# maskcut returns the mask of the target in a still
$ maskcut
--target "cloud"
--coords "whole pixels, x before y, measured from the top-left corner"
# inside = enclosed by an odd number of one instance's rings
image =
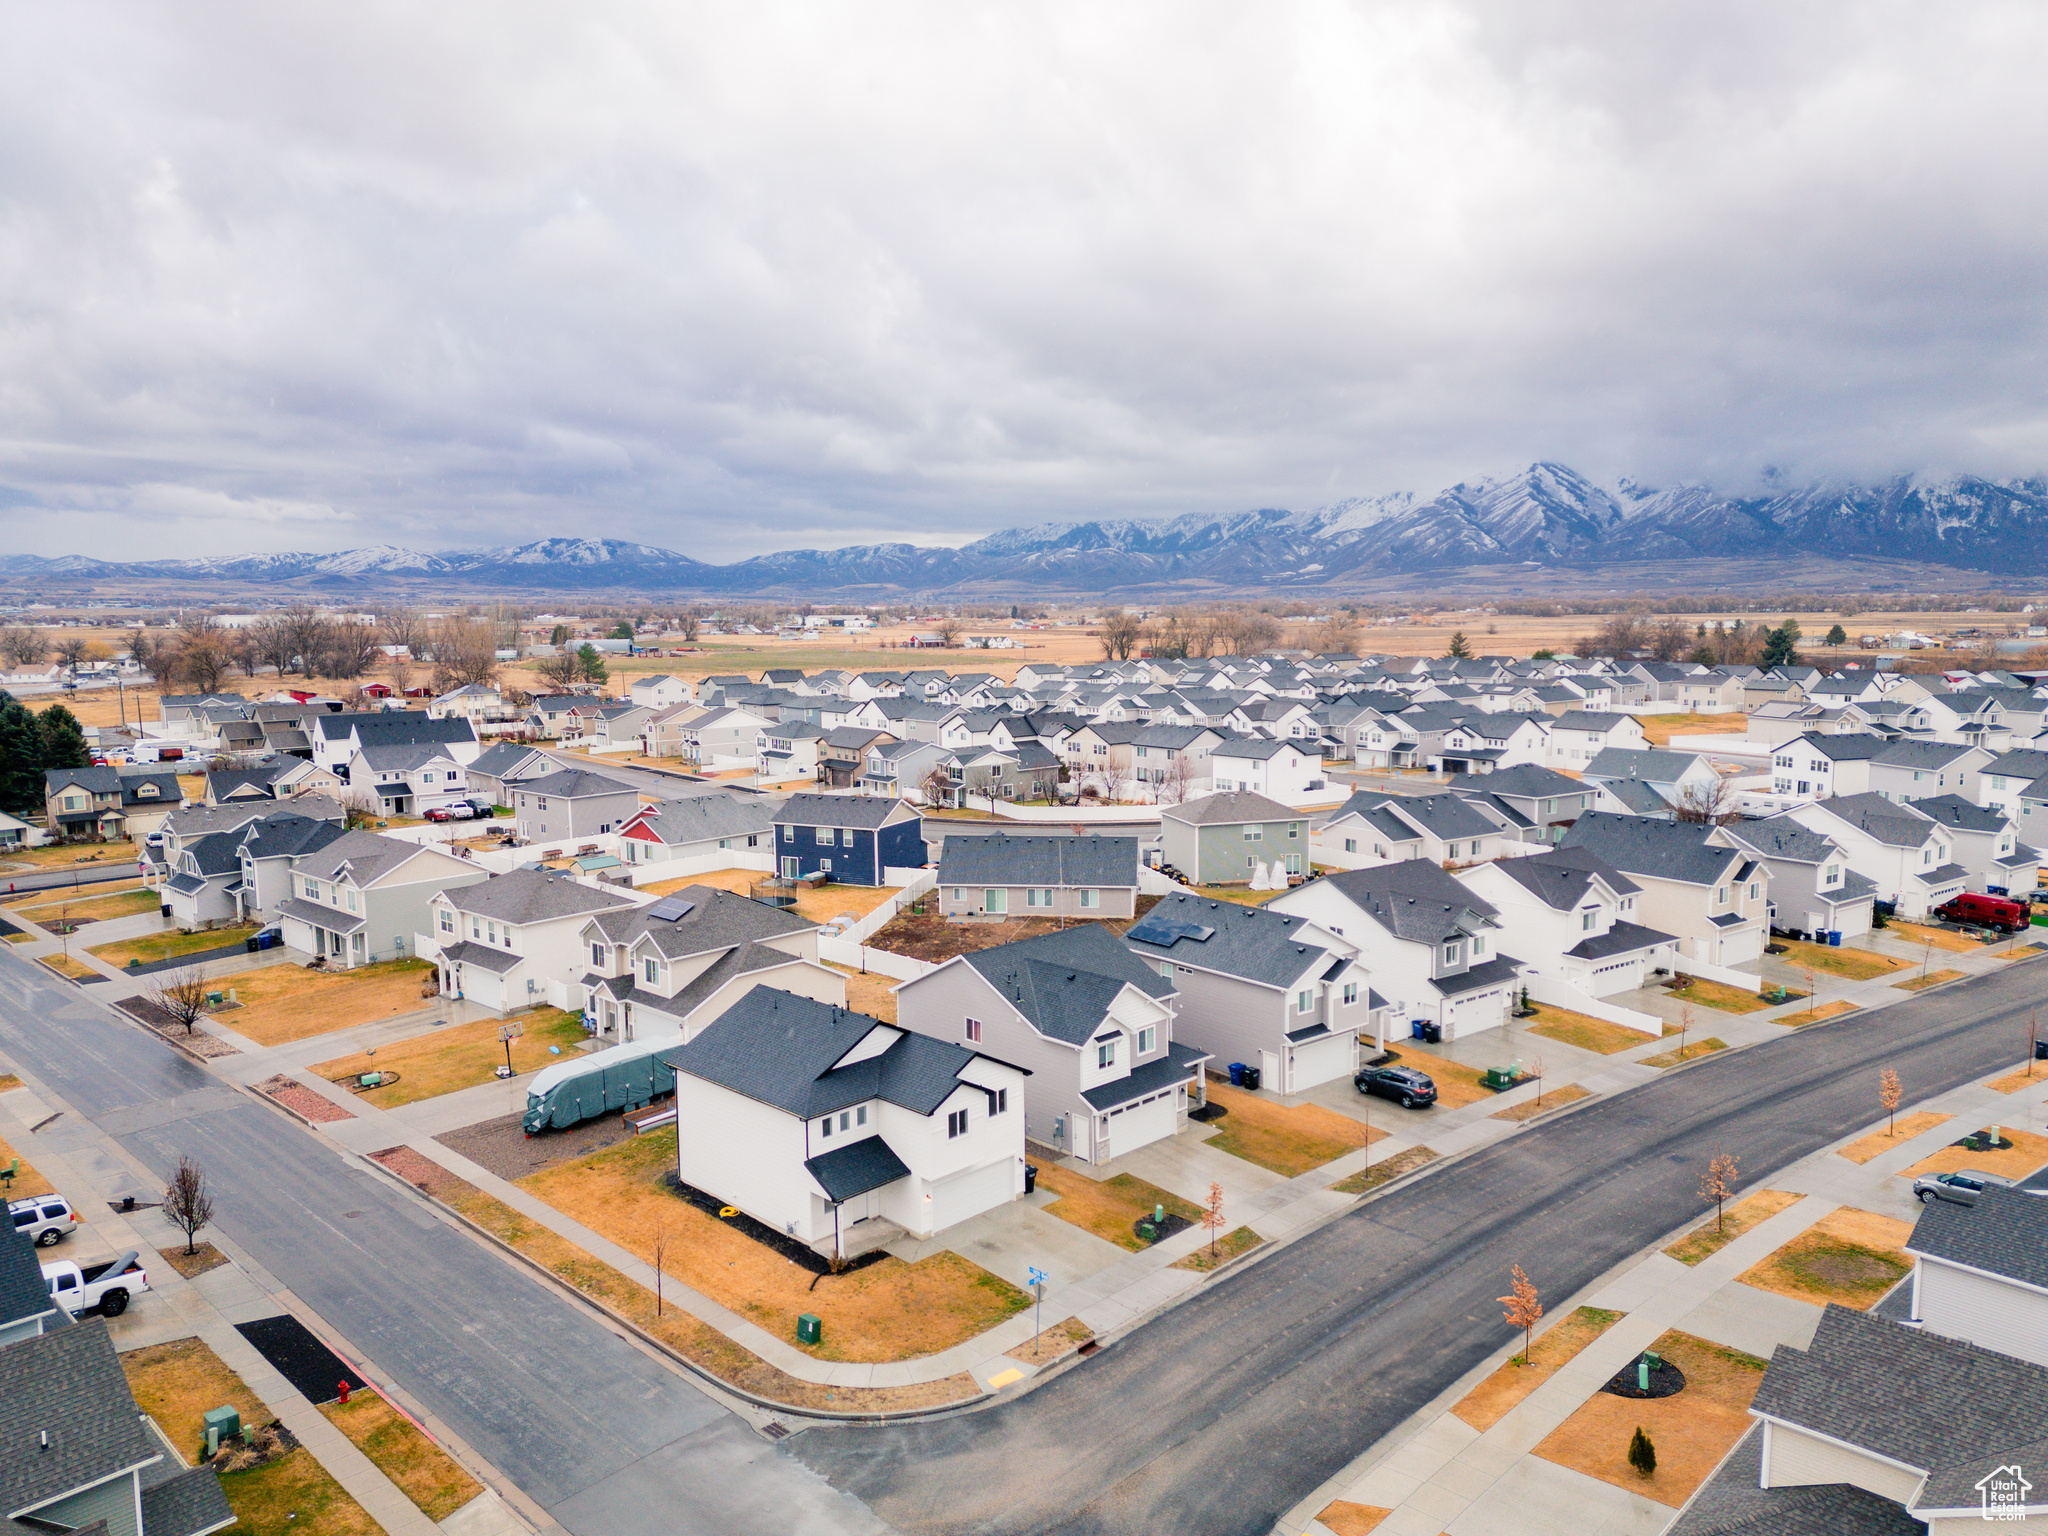
[[[196,3],[161,12],[25,11],[0,66],[0,542],[45,554],[119,547],[137,556],[389,540],[428,548],[600,531],[712,558],[883,538],[952,543],[1014,522],[1293,505],[1444,483],[1545,458],[1644,480],[2048,469],[2041,305],[2048,236],[2038,176],[2047,108],[2032,76],[2048,27],[2038,6],[1509,4],[660,6],[364,5],[341,10]]]

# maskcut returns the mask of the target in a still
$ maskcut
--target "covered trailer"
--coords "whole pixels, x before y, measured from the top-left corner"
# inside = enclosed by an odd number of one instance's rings
[[[625,1044],[553,1065],[538,1073],[530,1085],[522,1127],[529,1136],[545,1128],[562,1129],[602,1114],[637,1109],[674,1091],[675,1070],[660,1060],[660,1054],[681,1044],[679,1037],[667,1036]]]

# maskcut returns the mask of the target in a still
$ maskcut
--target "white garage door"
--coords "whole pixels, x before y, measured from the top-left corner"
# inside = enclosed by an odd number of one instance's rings
[[[1349,1034],[1340,1034],[1304,1043],[1293,1048],[1294,1066],[1293,1092],[1301,1092],[1312,1086],[1350,1076],[1354,1069],[1355,1048],[1354,1037]]]
[[[1176,1132],[1176,1090],[1169,1089],[1149,1102],[1140,1102],[1112,1112],[1104,1118],[1107,1129],[1108,1153],[1110,1157],[1120,1156],[1152,1142],[1170,1137]]]
[[[982,1168],[966,1172],[934,1186],[932,1193],[933,1231],[939,1231],[1010,1200],[1015,1175],[1012,1162],[1006,1159]]]

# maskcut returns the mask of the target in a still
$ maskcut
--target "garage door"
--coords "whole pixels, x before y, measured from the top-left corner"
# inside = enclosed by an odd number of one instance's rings
[[[1304,1043],[1293,1048],[1294,1066],[1293,1092],[1301,1092],[1312,1086],[1350,1076],[1354,1069],[1355,1045],[1351,1034],[1340,1034]]]
[[[939,1231],[1010,1200],[1015,1176],[1012,1161],[1005,1159],[983,1168],[966,1172],[934,1186],[932,1192],[933,1231]]]
[[[1119,1156],[1155,1141],[1171,1137],[1176,1131],[1176,1090],[1169,1089],[1157,1098],[1128,1106],[1105,1117],[1109,1157]]]

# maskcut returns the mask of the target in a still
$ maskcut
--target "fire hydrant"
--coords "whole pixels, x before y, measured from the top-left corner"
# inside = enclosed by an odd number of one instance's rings
[[[339,1383],[339,1399],[342,1406],[349,1405],[351,1387],[349,1382],[345,1380]]]

